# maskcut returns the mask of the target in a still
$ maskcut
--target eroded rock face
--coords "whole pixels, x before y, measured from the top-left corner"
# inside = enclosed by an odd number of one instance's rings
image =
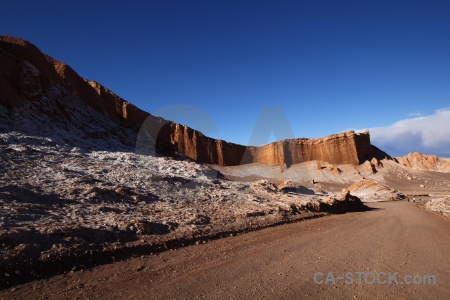
[[[439,158],[435,155],[425,155],[416,151],[415,153],[410,153],[406,156],[398,158],[397,159],[399,163],[411,168],[427,171],[431,171],[450,172],[450,161],[448,160]]]
[[[382,159],[389,156],[370,144],[370,137],[369,132],[356,133],[352,131],[331,135],[323,138],[313,139],[292,139],[275,142],[259,147],[238,145],[220,140],[216,140],[205,136],[201,133],[186,126],[169,122],[159,131],[156,144],[168,143],[173,146],[174,150],[200,162],[225,166],[230,166],[254,163],[287,166],[307,161],[325,161],[334,164],[360,164],[373,158]],[[154,128],[152,119],[144,126],[150,128]]]
[[[0,105],[13,109],[28,101],[42,102],[49,90],[57,86],[64,96],[69,95],[87,104],[94,110],[123,127],[130,128],[139,132],[136,144],[136,152],[150,154],[156,151],[170,155],[177,152],[199,162],[228,166],[255,163],[286,166],[311,160],[324,161],[335,164],[360,164],[367,160],[386,158],[386,154],[370,144],[370,137],[368,132],[356,133],[351,131],[317,139],[293,139],[280,141],[259,147],[239,145],[207,137],[194,129],[150,115],[115,94],[95,81],[90,81],[82,78],[69,66],[44,54],[36,47],[26,40],[0,35]],[[63,107],[39,108],[40,112],[50,110],[53,118],[58,118],[64,122],[67,117],[67,109]]]
[[[140,125],[149,114],[139,109],[134,106],[97,83],[83,79],[69,66],[42,53],[38,48],[27,41],[22,39],[6,36],[0,36],[0,90],[2,95],[0,98],[0,104],[4,105],[10,108],[18,106],[25,100],[31,100],[37,98],[42,91],[48,89],[52,88],[52,83],[60,86],[68,92],[76,95],[95,109],[106,115],[110,119],[128,127],[135,127]]]

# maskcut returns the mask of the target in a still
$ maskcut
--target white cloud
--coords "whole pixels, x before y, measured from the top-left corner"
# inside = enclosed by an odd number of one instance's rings
[[[447,158],[450,154],[450,109],[447,108],[436,111],[434,115],[423,116],[401,120],[387,127],[378,127],[369,129],[372,143],[392,156],[404,155],[408,153],[417,151],[429,154],[447,155]]]
[[[413,112],[412,112],[407,115],[409,117],[417,117],[422,116],[422,113],[417,111]]]

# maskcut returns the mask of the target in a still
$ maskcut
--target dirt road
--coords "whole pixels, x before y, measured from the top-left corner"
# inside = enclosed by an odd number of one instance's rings
[[[107,299],[246,299],[250,298],[301,299],[309,296],[319,299],[344,299],[353,298],[376,299],[418,299],[425,298],[444,299],[450,296],[450,220],[422,210],[407,202],[370,203],[371,211],[337,215],[280,226],[164,253],[156,256],[140,257],[110,265],[101,266],[89,271],[75,272],[19,286],[0,292],[0,298],[38,298],[47,297],[51,299],[71,298],[88,299],[100,298]],[[406,284],[401,281],[433,280],[421,277],[403,278],[407,275],[435,275],[435,284]],[[371,273],[363,273],[359,285],[359,276],[357,272],[374,272],[384,284],[377,283],[367,284],[373,280]],[[352,274],[353,284],[346,284],[350,281],[347,271]],[[335,285],[329,274],[333,274]],[[392,274],[389,282],[389,272],[398,274]],[[344,276],[344,281],[337,276]]]

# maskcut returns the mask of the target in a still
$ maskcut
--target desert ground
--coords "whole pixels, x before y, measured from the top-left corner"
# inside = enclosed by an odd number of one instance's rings
[[[279,224],[322,216],[334,212],[341,212],[364,209],[362,202],[349,194],[317,192],[298,186],[290,180],[278,185],[268,180],[249,182],[232,181],[211,167],[180,158],[157,157],[124,152],[91,151],[87,152],[77,148],[63,149],[50,143],[44,138],[34,137],[33,142],[15,144],[13,140],[17,138],[22,141],[28,138],[14,134],[2,134],[5,146],[0,146],[1,166],[3,172],[0,190],[0,240],[3,246],[0,252],[2,259],[0,267],[3,274],[0,283],[4,287],[35,278],[51,275],[114,261],[114,256],[123,258],[141,253],[155,253],[224,236],[245,232]]]
[[[66,298],[77,299],[146,299],[240,299],[244,298],[273,299],[297,299],[311,297],[318,299],[346,299],[350,298],[391,299],[401,299],[446,298],[450,292],[450,288],[447,283],[450,278],[450,263],[448,259],[450,246],[450,219],[426,211],[407,201],[369,203],[370,211],[336,215],[289,224],[182,248],[155,255],[137,257],[124,261],[69,273],[3,290],[0,295],[4,299],[24,299],[33,298],[56,299]],[[315,272],[333,272],[337,276],[349,272],[398,272],[398,284],[358,284],[357,279],[352,285],[341,281],[325,284],[315,284],[314,277]],[[435,275],[436,284],[409,285],[400,283],[406,274]]]
[[[364,165],[336,165],[320,162],[307,162],[284,169],[262,165],[223,167],[197,163],[182,157],[158,157],[135,154],[130,152],[87,151],[77,148],[62,148],[42,138],[3,134],[1,182],[2,210],[2,299],[59,298],[97,299],[104,298],[144,298],[149,295],[156,299],[175,298],[235,299],[244,297],[261,298],[302,298],[309,295],[319,298],[421,298],[432,295],[438,298],[448,294],[448,244],[450,232],[447,200],[450,174],[407,167],[393,160],[382,160],[375,170]],[[315,273],[397,272],[401,275],[434,275],[437,284],[429,285],[332,284],[320,285],[312,281]]]

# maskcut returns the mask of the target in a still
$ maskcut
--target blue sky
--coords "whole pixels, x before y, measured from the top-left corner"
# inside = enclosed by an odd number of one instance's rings
[[[450,124],[437,115],[444,108],[450,107],[450,1],[180,1],[80,1],[18,1],[3,2],[0,14],[1,34],[22,37],[37,45],[43,52],[70,65],[83,77],[97,81],[149,113],[164,112],[169,116],[171,109],[197,113],[198,118],[209,118],[215,126],[216,132],[211,131],[211,122],[197,122],[178,113],[178,121],[197,127],[209,136],[243,144],[249,143],[261,112],[283,110],[295,137],[319,137],[351,129],[372,129],[376,132],[373,142],[402,153],[416,150],[414,144],[396,145],[397,138],[381,139],[379,133],[390,134],[392,126],[403,120],[427,119],[428,124],[439,118],[442,137],[432,145],[426,142],[426,133],[415,128],[414,139],[423,142],[423,152],[450,153]]]

